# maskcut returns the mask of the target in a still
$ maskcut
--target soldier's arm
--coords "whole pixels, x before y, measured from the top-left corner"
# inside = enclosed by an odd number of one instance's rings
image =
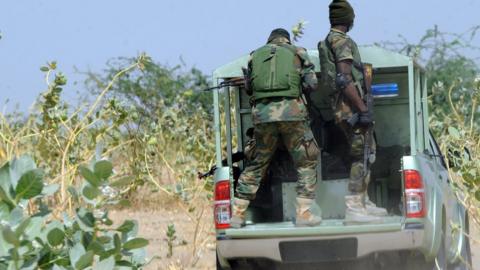
[[[348,38],[336,38],[331,41],[332,50],[335,55],[336,63],[336,72],[337,70],[336,82],[337,88],[344,93],[344,94],[352,104],[357,111],[361,112],[365,112],[368,110],[366,106],[361,98],[357,89],[353,82],[352,68],[353,66],[353,51],[352,49],[355,44],[351,39],[347,37]]]
[[[317,87],[317,78],[315,72],[315,67],[313,63],[311,61],[306,50],[303,48],[297,48],[297,54],[301,60],[301,64],[302,68],[301,73],[303,88],[308,91],[312,91],[316,89]]]
[[[357,111],[362,112],[367,112],[368,109],[363,101],[360,96],[353,82],[352,69],[352,60],[348,59],[343,60],[336,63],[337,73],[337,87],[342,90],[344,94],[353,105]]]

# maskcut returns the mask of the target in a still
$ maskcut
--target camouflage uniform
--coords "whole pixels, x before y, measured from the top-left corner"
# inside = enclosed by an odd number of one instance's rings
[[[280,140],[284,145],[291,155],[298,172],[298,184],[297,188],[298,196],[310,199],[314,198],[315,194],[317,156],[319,151],[308,123],[308,116],[307,109],[301,98],[289,98],[276,97],[257,100],[252,108],[252,117],[255,130],[254,137],[255,141],[255,150],[251,161],[241,175],[239,179],[239,183],[236,190],[236,197],[246,200],[253,200],[258,189],[260,181],[265,174],[269,164]],[[301,75],[304,87],[311,87],[312,89],[316,87],[317,81],[313,66],[308,57],[306,50],[302,48],[296,47],[296,51],[298,60],[295,64],[298,71]],[[272,43],[282,43],[289,41],[281,36],[272,41]],[[249,61],[249,68],[251,68],[251,61]]]
[[[369,173],[364,178],[363,167],[363,160],[365,136],[364,131],[361,127],[357,126],[352,127],[347,121],[351,118],[354,112],[349,101],[341,92],[337,92],[332,100],[331,104],[334,111],[336,124],[340,126],[347,138],[350,148],[349,154],[352,162],[351,167],[350,174],[349,191],[353,194],[364,193],[371,178]],[[336,61],[350,60],[353,62],[352,69],[352,74],[356,88],[359,90],[360,97],[363,97],[363,72],[359,67],[361,60],[358,48],[356,44],[347,34],[332,28],[327,38],[335,57]],[[371,142],[372,149],[375,149],[375,142],[373,138],[369,138]]]

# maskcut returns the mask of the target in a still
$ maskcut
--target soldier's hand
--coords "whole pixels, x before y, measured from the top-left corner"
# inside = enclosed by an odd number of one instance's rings
[[[359,115],[359,124],[363,126],[368,126],[372,125],[374,121],[373,116],[373,114],[368,111],[364,112],[360,112]]]

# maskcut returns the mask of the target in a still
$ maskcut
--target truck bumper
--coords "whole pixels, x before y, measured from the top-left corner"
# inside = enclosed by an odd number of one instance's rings
[[[385,252],[399,250],[411,250],[420,249],[422,244],[424,235],[423,230],[419,229],[403,230],[392,232],[382,232],[355,234],[329,235],[325,236],[291,237],[266,238],[244,239],[217,239],[217,251],[220,263],[225,264],[229,259],[242,258],[261,258],[268,259],[279,262],[320,262],[359,258],[377,252]],[[314,247],[318,244],[318,248]]]

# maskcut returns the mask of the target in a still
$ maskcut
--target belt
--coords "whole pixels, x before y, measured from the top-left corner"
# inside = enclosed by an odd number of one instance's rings
[[[269,97],[267,98],[262,98],[255,101],[255,103],[262,103],[264,104],[272,102],[277,102],[287,100],[289,100],[298,99],[294,97]]]

